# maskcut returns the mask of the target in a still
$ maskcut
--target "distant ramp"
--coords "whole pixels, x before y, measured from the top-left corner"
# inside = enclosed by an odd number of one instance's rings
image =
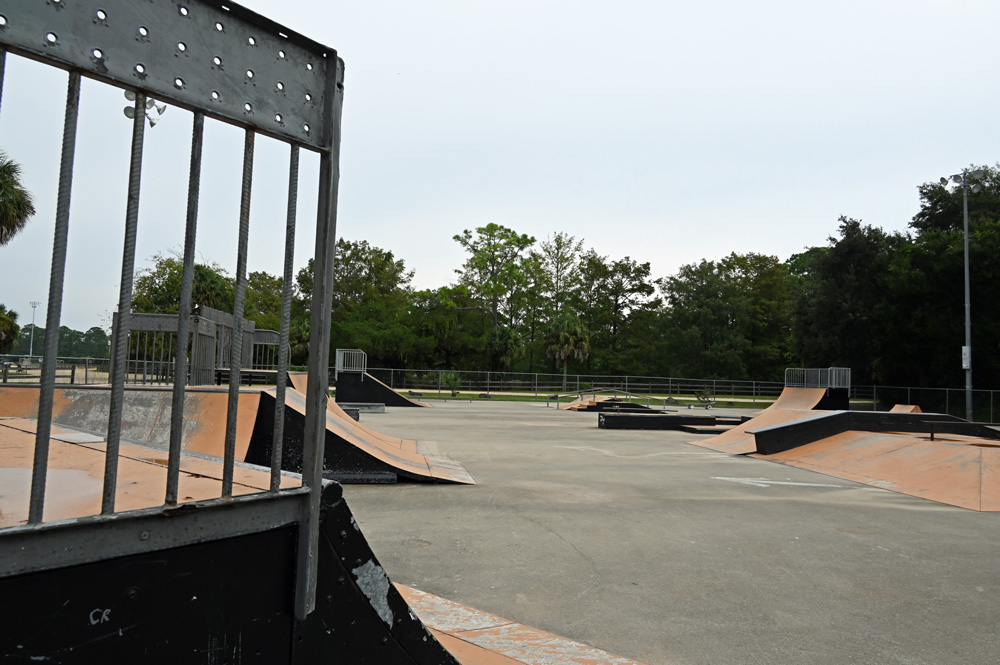
[[[339,372],[336,381],[336,401],[342,403],[381,403],[387,406],[406,407],[427,407],[428,405],[407,398],[366,372]]]
[[[1000,511],[1000,442],[953,434],[939,435],[932,441],[928,434],[858,431],[848,431],[778,453],[759,457],[764,459],[922,498],[978,511]]]
[[[689,443],[721,452],[732,454],[743,455],[757,452],[755,437],[749,431],[755,429],[808,418],[815,415],[815,411],[828,395],[827,388],[809,388],[785,387],[775,402],[757,414],[754,418],[712,438],[693,441]]]
[[[326,416],[326,441],[324,457],[324,477],[344,482],[393,483],[399,475],[409,480],[464,484],[477,484],[466,468],[458,461],[417,453],[417,442],[381,434],[353,420],[334,402],[329,401]],[[282,468],[286,470],[300,469],[302,464],[301,455],[305,421],[305,396],[296,389],[288,389],[285,394],[286,400]],[[271,457],[275,390],[262,391],[246,462],[268,465]]]

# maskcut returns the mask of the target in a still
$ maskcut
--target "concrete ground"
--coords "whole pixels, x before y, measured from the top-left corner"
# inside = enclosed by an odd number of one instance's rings
[[[732,457],[684,443],[700,436],[676,432],[598,430],[596,414],[559,411],[528,403],[434,402],[432,409],[392,408],[385,414],[362,414],[363,423],[381,432],[419,440],[425,448],[464,462],[478,486],[403,484],[392,486],[344,486],[347,500],[377,556],[393,580],[648,664],[821,664],[866,663],[918,665],[997,663],[1000,645],[1000,514],[969,511],[751,458]]]

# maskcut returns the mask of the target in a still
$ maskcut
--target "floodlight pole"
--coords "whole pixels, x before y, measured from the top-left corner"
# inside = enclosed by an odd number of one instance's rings
[[[29,339],[29,358],[33,356],[33,338],[35,330],[35,313],[36,307],[42,303],[39,301],[30,301],[29,303],[32,308],[32,328]]]
[[[967,176],[967,169],[963,169],[962,174],[963,204],[964,252],[964,297],[965,319],[965,346],[963,350],[963,363],[966,374],[966,420],[974,421],[972,389],[972,359],[971,326],[970,272],[969,227]]]

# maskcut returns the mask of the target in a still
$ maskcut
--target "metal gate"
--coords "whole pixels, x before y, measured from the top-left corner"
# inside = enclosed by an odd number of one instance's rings
[[[284,397],[300,148],[320,155],[308,371],[323,377],[329,364],[331,292],[339,171],[339,150],[344,66],[335,51],[238,5],[214,0],[1,0],[0,5],[0,103],[7,53],[31,59],[67,71],[67,88],[44,346],[44,356],[27,525],[0,530],[0,577],[48,569],[246,533],[288,524],[299,524],[296,613],[302,619],[314,606],[326,391],[324,382],[310,382],[307,398],[302,487],[279,490]],[[184,344],[174,344],[174,381],[167,479],[162,508],[114,514],[133,282],[146,108],[151,97],[193,113],[180,311],[191,312],[204,128],[207,121],[227,123],[244,129],[239,227],[232,244],[238,248],[228,410],[221,497],[190,511],[177,510],[183,410],[188,360]],[[59,524],[42,523],[59,334],[82,76],[134,93],[127,204],[115,338],[101,515]],[[289,145],[288,191],[283,300],[279,335],[277,412],[271,488],[269,493],[233,497],[236,410],[243,351],[247,253],[255,138],[260,133]],[[216,336],[206,320],[196,324],[196,357],[220,351],[199,342]],[[188,339],[189,316],[177,317],[176,339]]]

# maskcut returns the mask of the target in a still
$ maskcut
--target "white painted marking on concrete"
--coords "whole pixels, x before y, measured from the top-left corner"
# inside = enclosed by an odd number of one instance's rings
[[[770,480],[765,478],[744,478],[722,477],[711,477],[712,479],[732,482],[759,487],[784,486],[832,488],[863,489],[873,491],[886,491],[876,488],[857,488],[845,485],[821,483],[812,483]]]
[[[677,455],[698,456],[716,458],[730,458],[731,456],[724,453],[712,452],[697,452],[663,451],[651,453],[630,455],[624,455],[596,447],[586,446],[567,446],[557,445],[556,448],[560,448],[581,451],[592,451],[601,453],[605,456],[621,458],[644,458],[667,455]]]

